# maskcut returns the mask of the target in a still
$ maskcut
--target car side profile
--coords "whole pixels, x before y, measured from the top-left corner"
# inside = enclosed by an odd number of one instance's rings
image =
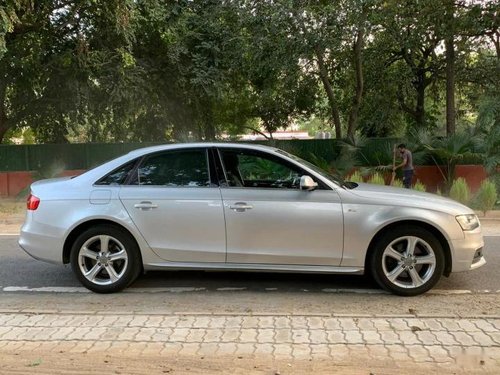
[[[309,163],[279,149],[258,145],[222,143],[197,143],[164,145],[135,150],[75,177],[42,180],[32,184],[19,244],[27,253],[39,260],[60,264],[70,264],[79,281],[90,290],[100,293],[116,292],[126,288],[144,271],[161,269],[178,270],[207,270],[352,274],[370,273],[381,287],[395,294],[409,296],[421,294],[432,288],[443,275],[475,269],[485,264],[481,228],[477,217],[471,209],[454,201],[436,195],[399,188],[341,181]]]

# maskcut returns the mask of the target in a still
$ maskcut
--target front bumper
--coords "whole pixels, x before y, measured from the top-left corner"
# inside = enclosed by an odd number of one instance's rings
[[[464,239],[450,241],[450,248],[452,252],[452,272],[462,272],[476,269],[486,264],[486,261],[483,255],[484,240],[480,227],[473,231],[464,231]]]

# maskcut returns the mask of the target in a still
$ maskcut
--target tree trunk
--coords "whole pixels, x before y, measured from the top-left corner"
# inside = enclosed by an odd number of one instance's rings
[[[455,50],[454,45],[453,36],[451,36],[445,40],[446,52],[446,132],[447,136],[454,135],[456,127],[455,106]]]
[[[4,119],[0,117],[0,144],[2,143],[5,135],[8,129],[4,122]]]
[[[213,114],[211,108],[209,110],[208,107],[210,105],[207,105],[206,113],[205,113],[203,126],[204,130],[205,140],[215,140],[216,136],[216,131],[214,123]]]
[[[340,116],[334,93],[333,88],[329,79],[327,70],[324,61],[323,52],[316,46],[316,55],[318,63],[319,70],[319,74],[327,95],[330,107],[331,113],[331,117],[334,125],[336,137],[338,139],[342,138],[342,132],[341,125]]]
[[[425,125],[425,91],[426,87],[425,80],[425,73],[421,73],[423,74],[419,74],[417,83],[415,86],[417,92],[416,107],[415,105],[414,117],[416,124],[418,128],[423,128]]]
[[[0,143],[2,143],[5,135],[8,129],[9,129],[8,120],[5,107],[6,95],[6,82],[1,80],[0,85]]]
[[[353,47],[353,57],[355,70],[356,84],[355,94],[352,107],[349,115],[348,124],[347,137],[353,138],[357,127],[358,114],[362,99],[364,86],[363,76],[362,57],[362,52],[364,41],[364,35],[363,26],[360,26],[357,33],[357,37]]]

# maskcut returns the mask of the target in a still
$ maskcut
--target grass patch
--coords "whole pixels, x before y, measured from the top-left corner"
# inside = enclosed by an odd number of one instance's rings
[[[26,204],[24,200],[22,200],[11,198],[7,198],[3,197],[1,198],[0,199],[0,214],[20,214],[24,212],[26,207]]]

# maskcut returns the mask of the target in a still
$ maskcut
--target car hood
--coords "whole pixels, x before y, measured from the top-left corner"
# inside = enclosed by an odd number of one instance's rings
[[[349,191],[355,195],[371,201],[376,204],[385,204],[394,206],[422,208],[444,212],[454,215],[475,213],[470,208],[456,201],[438,195],[414,190],[395,187],[364,183],[359,183],[357,187]]]

